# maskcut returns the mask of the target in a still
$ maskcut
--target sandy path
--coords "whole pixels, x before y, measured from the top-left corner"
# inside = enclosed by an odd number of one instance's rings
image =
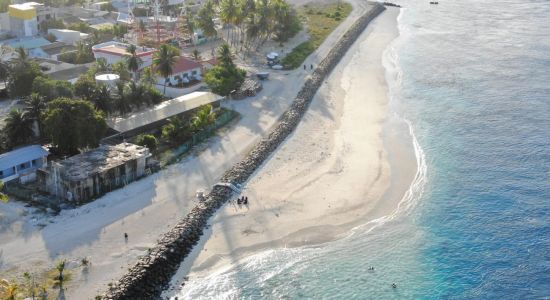
[[[346,55],[317,94],[304,118],[293,135],[282,145],[246,185],[242,195],[248,196],[250,204],[240,208],[234,204],[225,206],[211,222],[210,236],[203,239],[201,246],[194,251],[195,261],[184,264],[175,279],[174,284],[191,268],[191,287],[194,279],[200,281],[214,270],[225,267],[252,253],[276,247],[289,247],[326,242],[348,232],[352,227],[391,213],[397,207],[400,197],[382,197],[390,185],[390,166],[381,136],[382,126],[388,112],[387,87],[385,81],[385,71],[382,65],[382,55],[387,46],[397,35],[397,9],[388,9],[371,24]],[[415,174],[414,167],[405,172],[408,179],[403,181],[399,188],[401,197]],[[179,296],[188,296],[185,289]]]
[[[20,274],[26,271],[39,272],[41,268],[50,268],[57,260],[64,259],[76,262],[69,265],[71,269],[82,257],[88,257],[93,264],[88,273],[83,273],[79,267],[73,270],[73,279],[67,286],[67,299],[90,299],[106,288],[107,284],[119,278],[131,264],[165,232],[190,211],[194,203],[194,194],[197,189],[208,189],[232,164],[236,162],[264,135],[275,125],[278,118],[286,109],[297,93],[308,73],[301,70],[291,72],[273,72],[269,81],[265,83],[263,91],[256,97],[229,104],[244,117],[205,146],[204,150],[160,172],[107,195],[89,204],[73,210],[63,211],[58,217],[35,220],[33,215],[19,218],[0,218],[0,278],[5,275]],[[328,52],[332,45],[363,10],[357,10],[335,31],[318,50],[319,54]],[[0,207],[0,216],[10,214],[12,210],[22,215],[26,210],[13,203]],[[313,54],[306,62],[316,64],[322,55]],[[126,231],[130,239],[125,243],[123,236]],[[37,222],[46,225],[43,229],[36,227]]]

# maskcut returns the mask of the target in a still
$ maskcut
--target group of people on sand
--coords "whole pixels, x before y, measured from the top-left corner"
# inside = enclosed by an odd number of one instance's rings
[[[240,205],[245,204],[243,205],[248,205],[248,198],[247,196],[243,196],[238,198],[237,199],[237,204]]]

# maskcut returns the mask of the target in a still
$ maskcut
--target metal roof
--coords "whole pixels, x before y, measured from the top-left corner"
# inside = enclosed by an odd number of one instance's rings
[[[6,153],[0,154],[0,170],[5,170],[18,165],[46,156],[50,153],[40,145],[32,145],[10,151]]]
[[[224,99],[222,96],[209,92],[194,92],[161,103],[150,109],[130,116],[124,119],[120,118],[113,120],[108,120],[108,125],[115,130],[121,133],[125,132],[171,117],[213,102]]]

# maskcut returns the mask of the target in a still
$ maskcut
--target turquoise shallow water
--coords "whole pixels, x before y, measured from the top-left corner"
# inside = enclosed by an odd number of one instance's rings
[[[439,6],[429,6],[426,1],[400,1],[405,7],[399,18],[400,36],[389,48],[385,57],[391,94],[391,107],[401,121],[407,120],[414,133],[420,171],[411,190],[396,213],[373,228],[369,225],[357,228],[346,238],[316,247],[275,250],[252,256],[241,265],[212,275],[209,279],[189,282],[179,295],[184,298],[309,299],[550,299],[550,1],[464,1],[440,1]],[[397,290],[390,287],[392,282],[399,284]],[[368,266],[375,266],[375,271],[368,271]]]

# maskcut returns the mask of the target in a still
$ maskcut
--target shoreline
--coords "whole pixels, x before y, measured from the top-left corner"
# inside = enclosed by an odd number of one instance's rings
[[[140,297],[158,297],[166,288],[169,284],[171,279],[199,241],[211,218],[220,208],[229,202],[233,196],[232,189],[225,186],[214,186],[204,201],[194,207],[188,215],[177,223],[174,227],[159,238],[156,245],[145,255],[140,257],[138,261],[113,285],[109,289],[105,295],[106,298],[121,299]],[[353,45],[358,37],[367,29],[369,23],[385,10],[385,6],[375,3],[369,3],[368,7],[353,23],[349,28],[341,26],[327,39],[320,49],[331,48],[327,55],[323,58],[311,75],[306,78],[303,85],[287,110],[283,113],[276,126],[268,135],[261,139],[245,157],[226,171],[221,178],[221,182],[228,182],[239,186],[247,181],[272,155],[286,141],[288,136],[292,135],[308,111],[310,104],[325,80]],[[336,31],[346,30],[343,35],[338,35]]]
[[[266,161],[246,183],[244,194],[250,197],[250,210],[235,211],[234,207],[228,205],[223,208],[211,219],[206,233],[173,278],[170,289],[164,292],[163,296],[176,296],[181,279],[189,275],[193,280],[204,280],[209,274],[233,267],[246,257],[269,249],[318,245],[338,239],[350,234],[350,230],[356,227],[363,227],[371,221],[385,216],[395,210],[416,174],[416,162],[413,151],[402,150],[407,146],[411,150],[412,144],[396,140],[382,132],[382,127],[388,116],[388,90],[382,58],[385,49],[398,35],[397,23],[398,9],[388,9],[373,21],[361,35],[319,90],[300,124],[292,135]],[[367,76],[371,83],[371,92],[376,89],[372,84],[378,85],[378,94],[367,100],[371,108],[377,106],[379,111],[371,116],[380,119],[369,129],[376,137],[376,149],[370,149],[370,157],[378,161],[375,174],[370,174],[369,186],[358,196],[368,201],[346,200],[347,204],[340,207],[329,199],[321,202],[333,206],[330,212],[318,211],[312,214],[310,210],[316,208],[308,206],[308,212],[283,212],[270,219],[274,205],[282,207],[297,204],[292,201],[277,201],[277,196],[267,200],[265,195],[275,188],[269,182],[275,181],[283,189],[287,189],[293,183],[276,181],[281,177],[281,165],[278,161],[297,155],[297,149],[289,150],[299,144],[298,140],[310,137],[320,138],[311,131],[311,123],[319,124],[319,114],[332,114],[331,121],[334,132],[342,131],[353,131],[353,122],[342,118],[342,112],[354,121],[366,115],[353,115],[354,108],[347,107],[345,102],[350,101],[353,105],[359,103],[345,97],[361,98],[350,89],[351,84],[355,90],[360,83],[352,83],[348,74],[346,83],[343,78],[354,61],[365,57],[356,52],[372,52],[373,45],[377,53],[375,67],[369,62],[372,69]],[[298,170],[291,174],[294,178],[309,179],[307,172],[317,172],[314,179],[303,188],[307,189],[313,187],[327,171],[314,166],[326,164],[326,160],[330,160],[329,155],[317,161],[302,161],[300,165],[305,164],[313,167],[308,170]],[[397,146],[401,150],[390,154],[404,165],[395,179],[389,180],[397,164],[392,164],[391,171],[387,153],[384,148],[389,146]],[[330,150],[349,155],[343,147],[342,135],[335,134],[330,143]],[[264,228],[260,222],[253,223],[248,219],[259,219],[268,224]],[[254,206],[267,205],[264,203],[274,204],[270,207],[257,210]],[[301,148],[314,156],[315,149]],[[287,222],[291,222],[295,230],[283,226]],[[365,136],[348,136],[343,137],[351,140]],[[382,29],[391,23],[391,29]],[[330,107],[329,111],[323,111],[325,106]],[[348,183],[354,180],[348,175]],[[263,238],[259,235],[269,235],[269,238]],[[307,221],[296,221],[301,217]],[[296,167],[287,163],[287,167]],[[231,229],[240,225],[240,229]],[[254,201],[259,196],[262,200]],[[372,143],[372,139],[366,143]]]

